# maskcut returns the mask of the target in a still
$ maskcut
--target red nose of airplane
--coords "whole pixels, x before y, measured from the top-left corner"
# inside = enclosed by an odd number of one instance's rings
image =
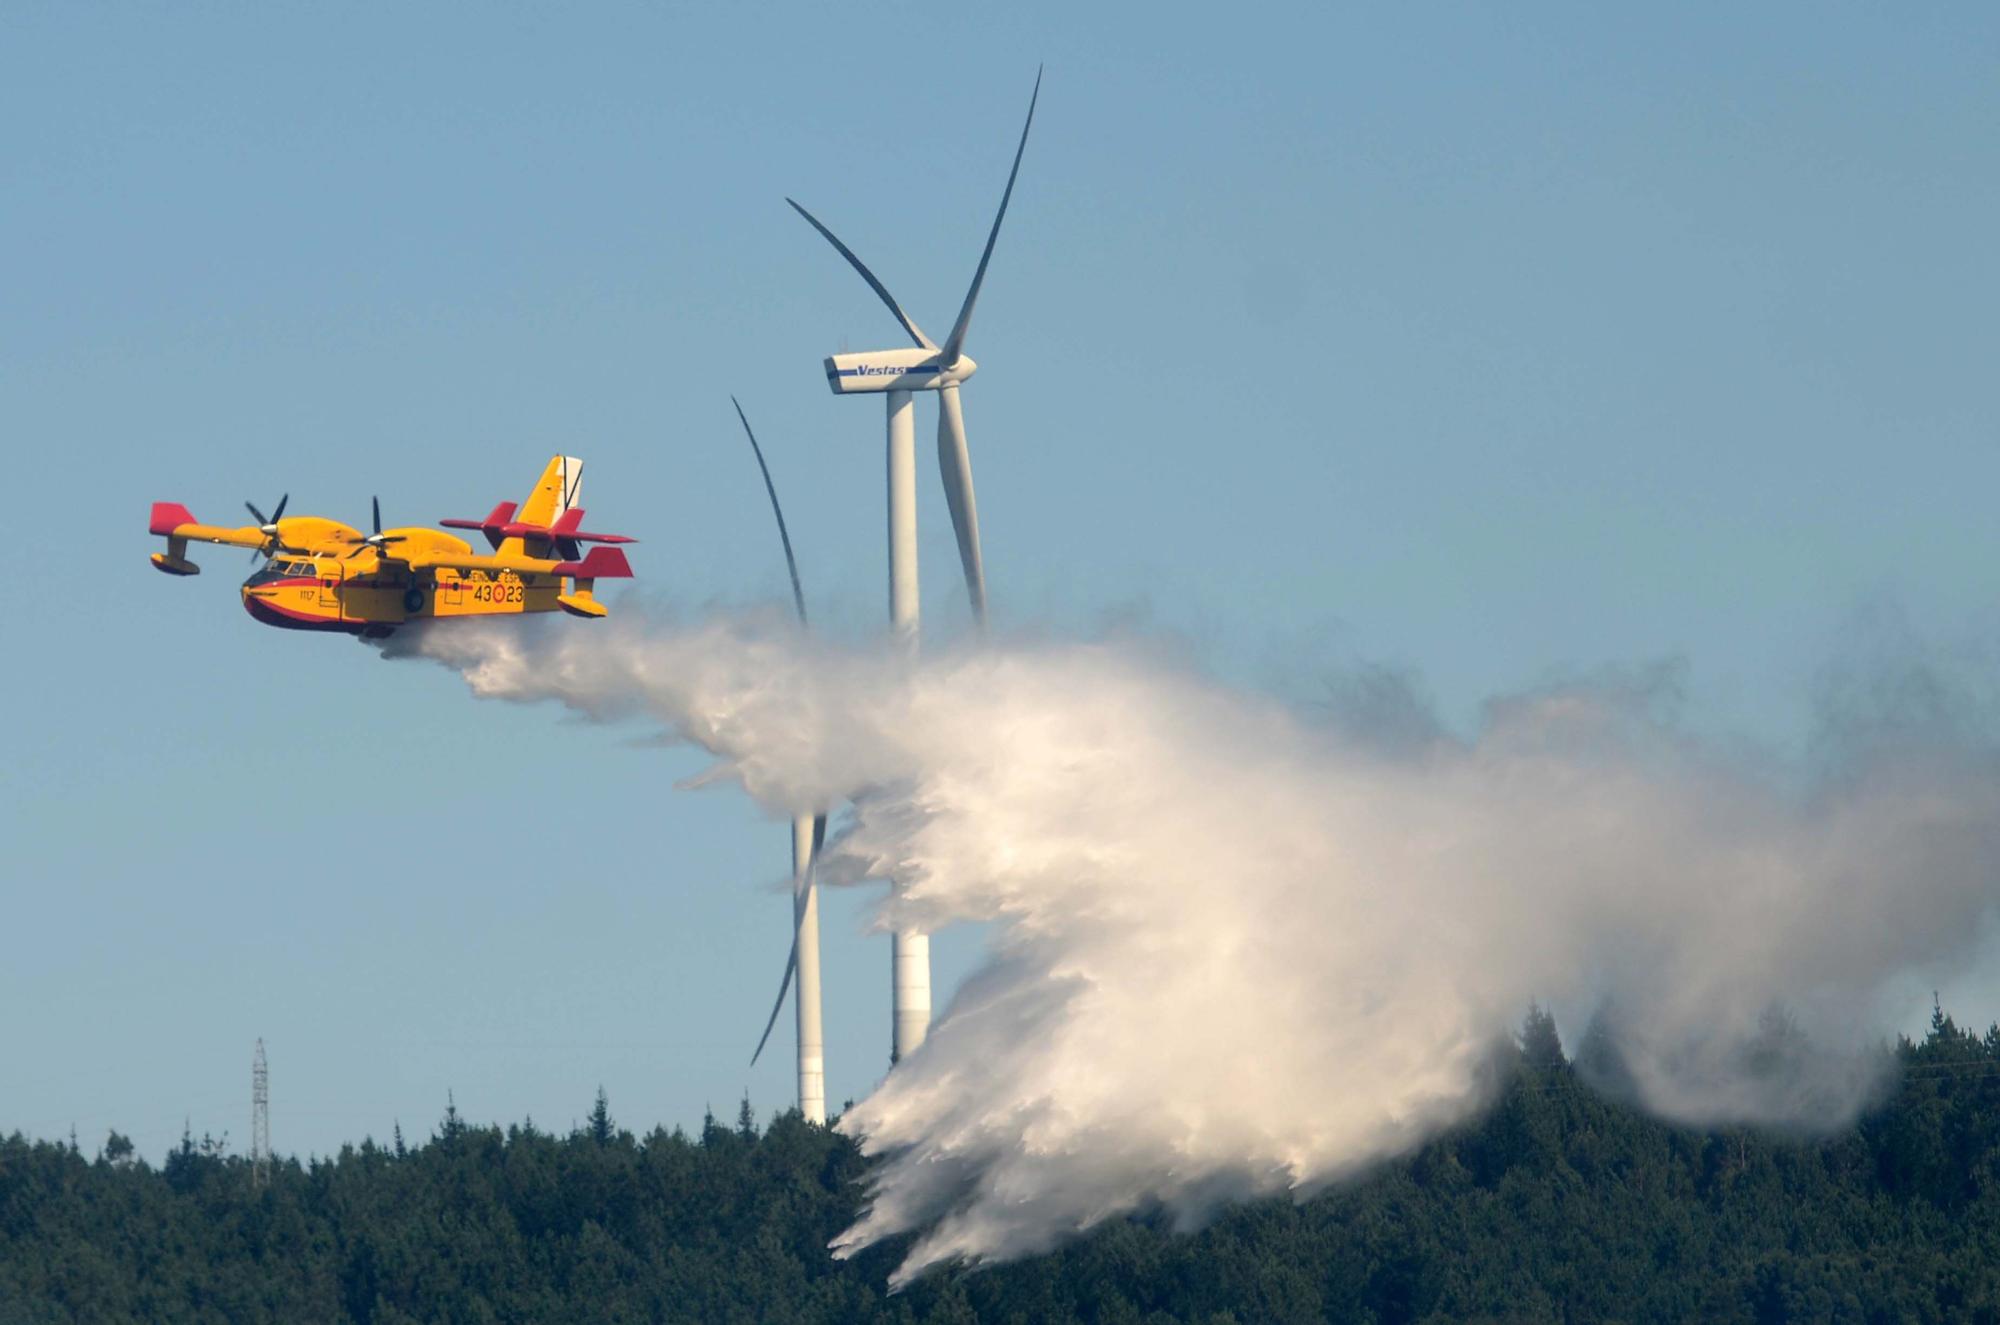
[[[244,586],[240,591],[245,609],[255,619],[264,624],[283,626],[293,623],[265,600],[275,592],[267,588]]]

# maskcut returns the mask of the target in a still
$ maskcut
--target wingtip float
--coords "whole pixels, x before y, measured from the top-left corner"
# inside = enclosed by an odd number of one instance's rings
[[[286,629],[333,631],[380,638],[411,621],[554,611],[594,620],[608,615],[593,593],[597,580],[633,577],[621,545],[637,541],[622,535],[585,532],[577,500],[583,461],[556,455],[524,504],[500,503],[484,520],[444,520],[444,527],[481,530],[492,552],[477,554],[465,540],[439,529],[415,527],[382,530],[378,501],[369,535],[337,521],[311,516],[284,518],[282,500],[269,520],[249,505],[257,524],[235,527],[202,525],[183,504],[160,502],[153,504],[148,532],[167,539],[167,551],[150,556],[154,568],[175,576],[194,576],[201,569],[186,556],[190,541],[247,548],[264,562],[241,586],[244,608],[260,622]]]

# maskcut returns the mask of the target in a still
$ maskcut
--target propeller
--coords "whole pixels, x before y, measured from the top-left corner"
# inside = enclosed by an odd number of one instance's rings
[[[349,540],[354,545],[354,550],[348,553],[344,559],[351,559],[366,548],[373,548],[380,554],[388,545],[405,540],[409,536],[401,534],[382,534],[379,497],[372,497],[371,502],[373,531],[370,535]]]
[[[958,385],[947,385],[939,390],[939,419],[937,439],[939,468],[975,621],[983,628],[987,621],[987,600],[972,471]],[[940,353],[947,367],[959,362],[978,295],[981,290],[1018,175],[1039,94],[1042,70],[1038,68],[1036,83],[1003,196],[961,311]]]
[[[799,945],[799,931],[815,883],[816,863],[826,834],[827,814],[814,815],[812,823],[812,849],[805,872],[793,880],[793,934],[791,948],[774,1005],[751,1061],[754,1066],[765,1047],[789,992],[797,964]],[[807,625],[807,613],[795,557],[775,486],[763,454],[739,402],[732,394],[731,399],[756,458],[776,519],[791,581],[797,615],[802,626]]]
[[[260,553],[268,561],[277,549],[279,536],[279,523],[290,497],[288,493],[283,495],[268,519],[254,504],[245,501],[246,508],[256,521],[259,531],[269,540],[264,547],[251,549],[250,559],[253,563]]]

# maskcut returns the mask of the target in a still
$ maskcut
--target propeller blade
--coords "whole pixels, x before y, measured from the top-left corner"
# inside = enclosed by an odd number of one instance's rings
[[[269,519],[252,503],[247,501],[243,504],[256,521],[260,531],[266,534],[269,541],[262,547],[252,549],[250,559],[254,563],[259,553],[268,562],[281,542],[277,534],[277,523],[282,517],[289,496],[288,492],[282,496]]]
[[[1039,66],[1037,78],[1026,120],[1001,203],[972,282],[957,320],[944,346],[943,359],[947,366],[955,364],[960,356],[973,311],[1011,196],[1032,122],[1043,71]]]
[[[812,859],[802,880],[795,880],[793,938],[777,997],[751,1061],[753,1067],[766,1046],[790,988],[797,963],[800,928],[815,881],[817,859],[824,842],[827,817],[823,814],[814,818]]]
[[[372,532],[378,536],[382,533],[379,502],[379,497],[371,497],[373,527]]]
[[[777,493],[765,459],[737,399],[732,395],[731,399],[751,445],[761,473],[776,518],[793,591],[798,617],[802,625],[807,624],[807,613],[796,561]]]
[[[958,386],[949,386],[941,389],[938,434],[939,468],[955,534],[974,618],[982,628],[987,622],[986,590],[973,481]]]
[[[824,237],[829,241],[869,285],[897,319],[916,345],[925,349],[934,350],[938,347],[921,331],[880,281],[856,255],[822,223],[796,201],[788,197],[786,201]]]

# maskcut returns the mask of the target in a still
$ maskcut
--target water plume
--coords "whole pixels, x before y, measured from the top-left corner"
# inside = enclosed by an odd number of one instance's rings
[[[1534,1001],[1592,1025],[1599,1075],[1672,1120],[1819,1129],[1848,1123],[1881,1086],[1880,1034],[1910,981],[1944,978],[1973,954],[2000,895],[2000,770],[1982,742],[1880,739],[1884,718],[1811,779],[1782,776],[1688,736],[1675,722],[1676,669],[1609,675],[1491,701],[1474,735],[1452,736],[1396,672],[1360,672],[1330,688],[1327,711],[1312,714],[1217,683],[1141,640],[995,642],[910,656],[808,637],[777,612],[688,616],[628,609],[599,626],[468,622],[400,633],[383,650],[451,665],[482,698],[556,702],[597,718],[641,717],[715,755],[711,777],[733,779],[778,817],[850,802],[819,876],[833,886],[888,882],[875,922],[884,929],[988,922],[991,946],[918,1050],[840,1122],[878,1159],[865,1212],[833,1245],[838,1256],[914,1232],[897,1284],[941,1261],[986,1262],[1037,1252],[1109,1218],[1147,1211],[1192,1228],[1223,1202],[1312,1189],[1409,1150],[1477,1111],[1493,1087],[1494,1050]]]

